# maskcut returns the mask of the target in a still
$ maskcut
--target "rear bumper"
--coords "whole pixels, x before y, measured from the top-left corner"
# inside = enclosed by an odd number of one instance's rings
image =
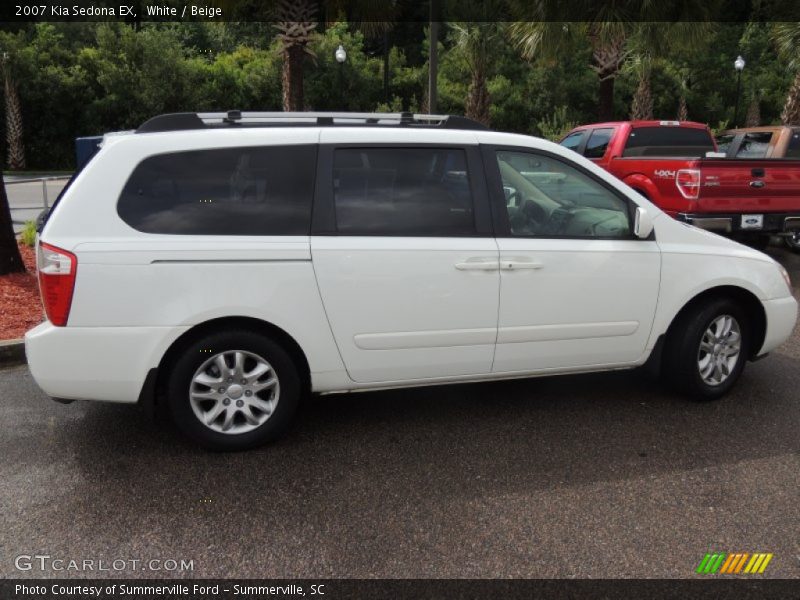
[[[25,347],[29,368],[37,384],[50,396],[67,400],[80,399],[127,403],[134,403],[138,401],[151,368],[157,367],[161,357],[172,340],[176,339],[186,328],[136,327],[57,327],[46,321],[25,334]]]
[[[766,330],[765,339],[761,349],[759,350],[758,355],[762,355],[774,349],[779,346],[788,339],[792,332],[798,317],[798,303],[793,297],[789,296],[784,298],[763,301],[763,305],[766,313]]]
[[[755,211],[751,213],[742,214],[736,213],[677,213],[676,219],[693,225],[699,228],[721,233],[727,233],[738,232],[750,234],[766,233],[771,234],[791,233],[795,231],[800,231],[800,212],[790,213],[759,213]],[[760,227],[756,224],[749,226],[743,221],[758,215],[762,217]]]

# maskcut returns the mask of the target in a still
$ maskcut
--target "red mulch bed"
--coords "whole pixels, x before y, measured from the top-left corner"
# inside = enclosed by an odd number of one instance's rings
[[[27,270],[25,274],[11,274],[0,276],[0,340],[21,338],[27,330],[42,322],[44,318],[42,306],[39,295],[35,263],[35,253],[33,248],[20,244],[20,251]]]

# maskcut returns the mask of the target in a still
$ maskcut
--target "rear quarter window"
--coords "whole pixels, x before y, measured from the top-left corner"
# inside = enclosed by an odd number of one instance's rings
[[[188,151],[151,156],[137,165],[128,180],[119,199],[117,209],[124,222],[141,232],[159,234],[206,235],[305,235],[309,233],[316,161],[316,145],[295,145],[275,147],[245,147]]]
[[[702,157],[707,152],[714,151],[714,144],[709,131],[703,129],[684,127],[659,126],[639,127],[632,130],[629,136],[622,157]]]
[[[605,154],[611,139],[614,132],[613,128],[594,129],[590,135],[583,153],[585,157],[592,159],[602,158]]]

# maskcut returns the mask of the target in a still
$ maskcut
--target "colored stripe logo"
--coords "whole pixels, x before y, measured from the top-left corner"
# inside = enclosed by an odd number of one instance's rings
[[[696,569],[696,573],[701,574],[763,574],[773,557],[773,553],[732,553],[717,552],[706,554]]]

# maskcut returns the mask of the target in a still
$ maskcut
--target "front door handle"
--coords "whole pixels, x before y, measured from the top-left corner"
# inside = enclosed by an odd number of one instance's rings
[[[456,269],[464,271],[471,270],[490,271],[494,271],[498,270],[498,263],[496,258],[472,257],[455,264]]]
[[[503,270],[538,270],[544,267],[543,263],[524,257],[511,257],[509,258],[501,258],[500,263],[500,268]]]
[[[749,185],[754,188],[761,188],[765,187],[766,183],[763,181],[758,180],[754,181],[750,181]]]

